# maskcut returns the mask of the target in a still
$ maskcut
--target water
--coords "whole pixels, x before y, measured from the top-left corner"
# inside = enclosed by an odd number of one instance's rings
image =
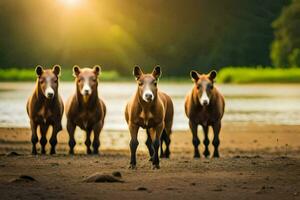
[[[226,111],[223,119],[224,123],[232,122],[245,123],[253,122],[257,123],[274,124],[287,124],[300,125],[300,85],[286,85],[282,84],[270,85],[265,84],[261,85],[216,85],[225,96],[226,102]],[[0,127],[29,127],[29,122],[26,110],[26,103],[27,99],[32,93],[34,87],[34,83],[0,83]],[[136,90],[136,85],[134,82],[130,83],[117,83],[99,83],[99,93],[105,102],[107,107],[107,114],[104,129],[109,130],[126,130],[127,126],[124,117],[124,110],[126,103]],[[188,121],[184,113],[184,101],[186,94],[192,89],[192,83],[177,84],[171,83],[160,83],[159,86],[161,90],[167,93],[172,97],[175,108],[174,123],[173,130],[188,130]],[[60,93],[64,101],[74,92],[75,88],[74,82],[60,83]],[[62,123],[65,127],[65,116]]]

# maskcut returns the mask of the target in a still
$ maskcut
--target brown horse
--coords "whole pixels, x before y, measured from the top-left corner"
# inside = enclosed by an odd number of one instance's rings
[[[130,166],[132,169],[136,168],[136,150],[139,143],[137,139],[138,131],[140,127],[146,129],[148,137],[146,142],[154,169],[159,169],[159,162],[158,151],[160,144],[164,141],[166,145],[165,151],[161,148],[161,156],[169,158],[170,152],[169,148],[170,142],[170,137],[173,120],[173,104],[171,98],[165,93],[158,91],[157,84],[159,78],[161,74],[161,69],[157,65],[151,74],[144,74],[140,68],[137,65],[134,69],[133,73],[136,78],[137,85],[138,85],[136,93],[126,107],[125,116],[131,136],[130,146],[131,154],[131,159]]]
[[[58,93],[58,79],[61,69],[59,65],[55,65],[52,69],[48,69],[44,70],[41,66],[37,66],[35,70],[37,76],[36,85],[33,93],[27,102],[27,112],[30,119],[30,122],[32,134],[31,140],[32,144],[32,154],[37,154],[36,145],[38,141],[37,130],[38,125],[40,128],[41,137],[40,141],[41,147],[41,153],[44,154],[46,153],[45,147],[47,143],[47,139],[46,137],[47,131],[50,125],[52,126],[52,135],[50,139],[51,149],[50,154],[56,154],[55,147],[57,143],[57,134],[62,128],[61,122],[64,109],[63,103],[61,98]]]
[[[186,97],[185,106],[185,111],[186,115],[189,119],[189,126],[192,133],[193,134],[194,156],[196,158],[200,157],[198,146],[200,143],[197,133],[198,124],[202,126],[204,134],[204,143],[205,147],[204,156],[208,157],[210,154],[208,147],[209,146],[208,131],[209,126],[212,126],[214,134],[213,142],[214,150],[213,157],[219,157],[219,153],[218,149],[220,141],[219,140],[219,134],[221,127],[221,120],[224,114],[225,102],[223,96],[214,85],[214,81],[216,77],[217,73],[213,70],[208,74],[200,74],[195,71],[191,71],[190,75],[194,82],[194,86],[190,94]]]
[[[76,142],[74,136],[76,126],[79,126],[81,129],[86,131],[86,139],[85,144],[87,148],[87,154],[91,154],[92,152],[90,148],[91,144],[91,140],[90,138],[92,130],[94,134],[93,147],[93,153],[98,154],[98,150],[100,143],[99,136],[104,124],[104,120],[106,113],[106,107],[104,103],[98,96],[98,77],[101,70],[100,66],[94,66],[93,69],[87,68],[81,68],[75,65],[73,68],[73,75],[75,76],[76,90],[75,94],[70,97],[66,105],[67,129],[69,136],[69,146],[70,148],[69,153],[74,155],[74,149]]]

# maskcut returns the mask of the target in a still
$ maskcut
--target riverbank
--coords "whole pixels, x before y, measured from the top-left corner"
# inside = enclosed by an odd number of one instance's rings
[[[0,191],[3,199],[131,199],[164,199],[168,198],[177,199],[298,199],[300,194],[300,183],[299,179],[300,173],[300,126],[283,125],[237,124],[224,124],[221,134],[220,159],[192,159],[193,148],[191,142],[191,134],[187,131],[174,132],[172,136],[171,150],[172,154],[170,160],[161,160],[161,170],[152,170],[144,143],[145,136],[142,131],[138,151],[137,170],[129,170],[129,153],[127,131],[104,131],[101,136],[101,156],[88,156],[84,154],[85,150],[84,144],[79,142],[76,150],[77,154],[73,156],[67,155],[67,135],[64,131],[59,134],[58,154],[54,156],[46,155],[33,156],[29,154],[31,146],[30,142],[30,130],[26,128],[0,128]],[[87,177],[95,173],[111,174],[116,171],[120,172],[123,178],[118,178],[123,183],[89,183],[83,182]],[[19,175],[27,175],[36,180],[34,181],[27,177],[18,179]],[[202,133],[198,132],[202,142]],[[201,142],[201,152],[203,147]]]

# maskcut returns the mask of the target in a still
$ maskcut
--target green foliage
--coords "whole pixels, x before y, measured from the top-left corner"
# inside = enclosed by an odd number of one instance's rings
[[[21,69],[11,68],[9,69],[0,69],[0,81],[33,81],[36,79],[36,75],[34,70],[32,69]],[[120,76],[116,71],[103,71],[102,73],[101,71],[100,80],[103,81],[114,81],[119,80]],[[63,81],[72,81],[75,79],[74,78],[72,74],[72,70],[70,69],[68,70],[64,70],[62,71],[60,79]]]
[[[298,47],[296,50],[295,48],[291,54],[290,54],[288,58],[289,62],[292,67],[300,67],[300,50]]]
[[[294,0],[290,5],[284,8],[279,18],[274,21],[272,25],[275,30],[275,39],[272,44],[271,51],[271,58],[274,66],[281,67],[293,66],[298,63],[296,63],[299,56],[297,50],[294,52],[295,49],[300,48],[300,36],[299,38],[300,32],[300,0]]]
[[[270,65],[269,52],[270,44],[273,40],[273,31],[270,25],[277,17],[287,0],[216,0],[212,1],[206,0],[188,0],[184,1],[164,0],[146,0],[140,1],[132,0],[88,1],[82,0],[82,5],[78,7],[67,7],[60,3],[64,1],[42,0],[0,0],[0,67],[17,66],[23,68],[39,64],[49,66],[55,64],[59,64],[64,67],[70,68],[75,64],[82,66],[92,66],[97,63],[103,66],[103,70],[115,70],[124,75],[130,74],[134,65],[139,64],[147,71],[151,71],[154,65],[159,64],[163,67],[163,73],[174,76],[180,76],[189,72],[196,65],[200,71],[209,71],[211,65],[218,69],[222,66],[233,65]]]
[[[219,72],[217,77],[217,81],[223,83],[300,83],[300,68],[291,68],[287,69],[279,68],[272,68],[270,67],[264,68],[260,66],[258,67],[254,67],[250,68],[244,67],[228,67],[222,68]]]
[[[0,69],[0,81],[31,81],[35,80],[36,76],[34,70],[24,69],[10,68],[12,69]]]

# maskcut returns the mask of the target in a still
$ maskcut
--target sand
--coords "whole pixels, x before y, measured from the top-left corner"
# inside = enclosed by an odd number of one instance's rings
[[[284,125],[240,124],[225,124],[221,133],[221,144],[220,149],[221,159],[208,158],[193,159],[193,148],[189,131],[179,131],[172,133],[171,158],[161,160],[161,169],[153,171],[142,139],[138,151],[137,170],[129,170],[129,147],[124,145],[128,140],[128,133],[124,131],[104,131],[101,137],[102,143],[100,156],[84,155],[84,145],[79,144],[75,156],[67,155],[67,135],[64,131],[59,135],[58,154],[54,156],[46,155],[40,155],[34,156],[30,155],[30,130],[26,128],[0,128],[0,189],[1,199],[156,199],[289,199],[300,199],[300,126]],[[114,182],[90,182],[84,181],[90,176],[94,174],[109,176],[121,172],[121,177],[116,178],[122,181]],[[116,138],[109,135],[118,135],[120,142],[114,142]]]

